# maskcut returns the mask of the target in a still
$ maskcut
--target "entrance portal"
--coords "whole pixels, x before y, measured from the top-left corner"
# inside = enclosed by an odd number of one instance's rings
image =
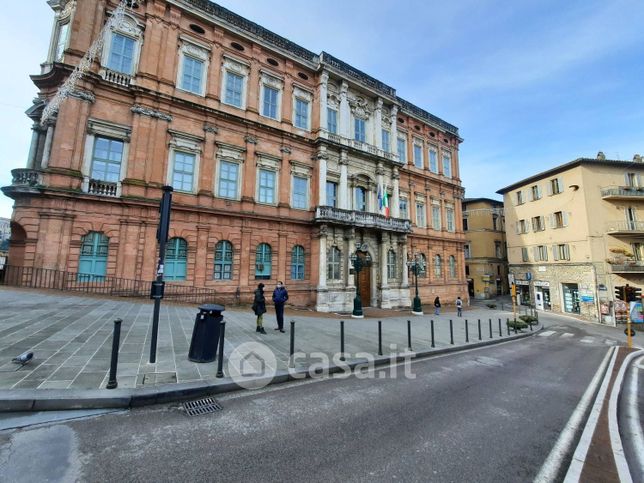
[[[361,271],[357,274],[360,296],[363,307],[369,307],[371,304],[371,265],[366,263],[366,252],[359,251],[357,254],[360,258],[363,263],[363,267]]]

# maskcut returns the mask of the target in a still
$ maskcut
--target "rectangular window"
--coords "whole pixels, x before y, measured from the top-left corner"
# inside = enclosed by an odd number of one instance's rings
[[[454,232],[455,230],[454,215],[454,209],[451,207],[446,207],[446,218],[447,230],[450,232]]]
[[[327,130],[331,133],[337,134],[338,130],[337,121],[337,112],[336,110],[331,108],[327,108]]]
[[[563,190],[563,182],[562,178],[557,178],[549,180],[548,185],[548,194],[551,195],[555,195],[561,193]]]
[[[382,149],[386,152],[390,152],[390,132],[384,129],[382,131]]]
[[[545,230],[545,226],[544,219],[542,216],[532,217],[532,230],[535,232],[541,231]]]
[[[69,22],[59,25],[57,41],[54,56],[54,61],[61,61],[63,58],[64,51],[66,47],[69,30]]]
[[[355,189],[355,211],[367,211],[367,199],[366,190],[360,186]]]
[[[403,219],[409,219],[408,210],[408,202],[406,198],[400,198],[399,203],[400,217]]]
[[[309,102],[300,98],[296,98],[295,103],[295,126],[302,129],[309,129]]]
[[[308,209],[308,179],[304,177],[295,176],[293,177],[292,200],[292,207],[300,209]]]
[[[516,195],[517,205],[520,205],[524,203],[523,196],[523,194],[521,190],[520,190],[516,192]]]
[[[530,188],[530,198],[532,201],[539,200],[541,197],[541,191],[539,185],[535,185]]]
[[[422,145],[415,143],[414,142],[413,149],[413,155],[414,165],[419,168],[423,168],[422,146]]]
[[[387,275],[388,279],[395,279],[396,277],[396,258],[395,253],[392,249],[387,252]]]
[[[565,212],[560,211],[553,213],[553,214],[551,218],[551,227],[554,228],[562,228],[568,225],[568,220],[567,213]]]
[[[451,160],[451,154],[449,153],[444,152],[442,158],[442,163],[443,175],[450,178],[452,177]]]
[[[468,230],[468,218],[463,218],[463,230],[466,231]]]
[[[548,247],[541,245],[539,246],[534,247],[534,257],[535,261],[548,261],[547,248]]]
[[[636,173],[634,173],[630,172],[632,173],[627,173],[625,174],[625,178],[626,186],[632,188],[638,188],[640,185],[640,176]]]
[[[498,225],[497,227],[498,220],[498,216],[496,215],[492,215],[493,230],[496,231],[498,230]]]
[[[219,173],[218,196],[233,199],[238,199],[238,187],[239,175],[238,177],[239,168],[239,164],[225,161],[221,161],[219,167]]]
[[[522,260],[523,262],[527,262],[529,261],[528,248],[526,247],[522,247],[521,250],[522,256]]]
[[[440,206],[436,204],[437,205],[432,205],[432,223],[433,229],[438,231],[442,229],[441,217],[441,213]]]
[[[338,186],[336,182],[326,181],[326,205],[328,206],[337,207],[337,192]]]
[[[112,33],[112,35],[109,58],[107,67],[112,70],[131,75],[133,71],[134,57],[135,40],[129,37],[116,33]]]
[[[567,244],[559,244],[557,245],[553,245],[552,249],[553,253],[553,258],[555,261],[562,260],[570,260],[569,245]]]
[[[262,115],[269,118],[273,119],[277,119],[278,117],[279,90],[272,88],[268,86],[263,86],[263,98]]]
[[[437,151],[434,149],[430,149],[429,152],[429,163],[430,171],[434,173],[438,174],[438,172]]]
[[[406,139],[404,138],[399,137],[398,139],[397,137],[397,153],[400,161],[406,163],[407,159],[406,144]]]
[[[471,249],[469,244],[465,244],[467,245],[464,245],[464,258],[467,259],[471,258]]]
[[[354,138],[356,141],[365,142],[366,140],[366,125],[365,120],[358,118],[354,118]]]
[[[424,227],[426,226],[425,221],[425,205],[422,203],[416,203],[416,225],[419,227]]]
[[[224,102],[239,108],[242,108],[243,104],[242,101],[244,76],[227,71],[226,74],[226,85]]]
[[[122,141],[100,137],[96,137],[93,154],[92,161],[91,178],[96,180],[112,182],[116,182],[120,181],[120,175],[124,144]]]
[[[644,244],[642,243],[632,243],[631,246],[634,260],[640,261],[644,260]]]
[[[275,190],[276,172],[267,170],[260,169],[259,174],[259,202],[262,203],[272,204],[275,203]]]
[[[196,158],[194,154],[179,152],[174,152],[174,159],[172,185],[175,190],[183,191],[187,191],[189,192],[193,190],[194,171]]]
[[[181,83],[181,89],[192,92],[200,95],[202,91],[202,77],[204,62],[185,55],[183,58],[183,69]]]
[[[503,258],[502,247],[501,242],[497,241],[495,241],[495,252],[496,258]]]

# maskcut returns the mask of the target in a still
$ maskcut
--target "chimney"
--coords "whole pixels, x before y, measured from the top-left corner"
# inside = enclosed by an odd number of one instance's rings
[[[605,154],[601,151],[599,151],[597,155],[597,160],[604,160],[606,159]]]
[[[642,156],[639,154],[635,154],[633,158],[633,161],[638,163],[642,163]]]

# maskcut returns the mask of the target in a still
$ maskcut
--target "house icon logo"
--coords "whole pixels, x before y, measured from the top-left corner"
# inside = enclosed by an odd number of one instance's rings
[[[275,355],[272,350],[265,345],[257,342],[247,342],[236,347],[230,355],[228,359],[228,373],[236,384],[244,388],[249,389],[256,389],[261,388],[269,384],[277,370],[277,361]]]

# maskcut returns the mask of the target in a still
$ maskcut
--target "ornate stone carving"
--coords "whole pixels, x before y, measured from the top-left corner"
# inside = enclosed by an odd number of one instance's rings
[[[244,137],[244,141],[247,143],[254,144],[258,144],[258,141],[257,137],[251,135],[247,135]]]
[[[287,146],[282,146],[279,151],[285,154],[291,154],[291,148]]]
[[[381,113],[382,125],[384,126],[388,126],[392,124],[392,115],[390,111],[387,107],[383,107]]]
[[[142,30],[139,26],[135,19],[125,14],[123,20],[115,30],[129,35],[139,39],[142,37]]]
[[[352,114],[356,117],[364,119],[368,119],[372,111],[370,108],[369,103],[367,99],[363,97],[358,95],[353,98],[349,98],[349,103],[351,110]]]
[[[185,40],[183,41],[181,49],[184,54],[188,54],[199,59],[204,61],[208,61],[209,57],[209,50]]]
[[[334,83],[330,82],[327,85],[327,105],[332,108],[338,109],[340,104],[340,94],[338,86]]]
[[[218,129],[216,126],[206,123],[205,123],[203,127],[203,130],[208,133],[214,134],[218,134]]]
[[[297,86],[294,86],[293,89],[294,96],[299,98],[304,99],[310,102],[313,98],[313,96],[310,92],[303,89]]]
[[[72,90],[69,95],[72,97],[83,100],[88,102],[93,103],[96,101],[95,95],[92,92],[83,90]]]
[[[267,86],[278,90],[282,90],[284,85],[283,80],[276,77],[265,72],[261,72],[261,76],[260,79],[261,83]]]
[[[225,69],[245,76],[249,74],[250,67],[246,65],[226,55],[224,55],[223,65]]]
[[[131,112],[137,114],[159,119],[169,122],[173,121],[173,116],[156,110],[139,105],[135,105],[131,107]]]
[[[59,16],[60,19],[64,19],[72,14],[76,7],[76,0],[69,0],[65,5]]]

